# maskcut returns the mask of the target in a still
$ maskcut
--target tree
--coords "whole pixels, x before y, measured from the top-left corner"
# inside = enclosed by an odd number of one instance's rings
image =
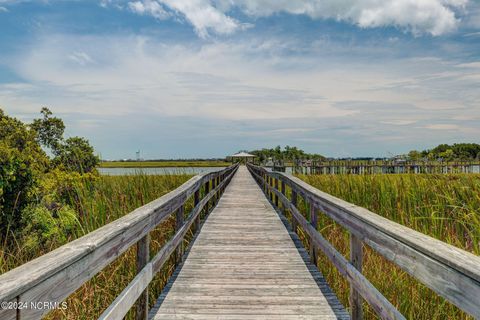
[[[37,136],[35,130],[29,130],[28,126],[16,119],[5,115],[2,109],[0,109],[0,229],[3,234],[9,226],[17,226],[21,219],[21,212],[34,198],[34,194],[39,178],[48,169],[49,159],[37,141]]]
[[[79,137],[73,137],[67,139],[59,148],[57,151],[57,155],[53,161],[58,165],[63,166],[66,170],[79,172],[80,173],[87,173],[93,171],[99,163],[100,161],[99,157],[94,154],[94,149],[86,139]]]
[[[442,160],[443,158],[443,161],[451,161],[455,159],[455,155],[452,149],[448,149],[445,151],[440,153],[439,155]]]
[[[94,149],[85,138],[75,137],[64,140],[63,136],[65,129],[65,125],[62,119],[53,116],[52,112],[45,107],[41,109],[42,119],[35,119],[30,127],[36,131],[38,142],[45,147],[50,149],[54,156],[53,163],[68,171],[73,171],[81,173],[87,173],[93,171],[98,164],[100,160],[94,153]]]
[[[54,154],[58,151],[63,140],[63,136],[65,128],[63,121],[59,118],[55,117],[52,117],[52,112],[47,108],[45,107],[41,109],[42,119],[35,119],[31,125],[31,128],[35,130],[37,134],[37,138],[40,144],[46,147],[51,149]]]
[[[413,150],[408,153],[408,159],[412,161],[416,161],[421,160],[422,156],[422,153],[416,150]]]

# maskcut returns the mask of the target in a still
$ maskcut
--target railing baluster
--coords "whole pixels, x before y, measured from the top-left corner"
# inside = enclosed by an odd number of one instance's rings
[[[137,244],[137,254],[136,261],[137,273],[139,273],[145,266],[149,261],[150,259],[150,252],[149,248],[150,244],[150,235],[148,234],[140,239]],[[137,301],[136,311],[136,315],[135,320],[146,320],[148,316],[148,285],[147,287],[140,296]]]
[[[362,272],[363,254],[363,250],[362,241],[350,232],[350,261],[353,266],[360,272]],[[351,316],[352,320],[362,320],[363,318],[362,302],[363,300],[358,291],[354,289],[352,285],[350,287],[350,293],[349,300]]]
[[[276,193],[274,197],[275,201],[274,200],[275,204],[275,207],[278,208],[279,204],[278,196]],[[274,187],[277,191],[278,189],[278,179],[274,179]]]
[[[270,201],[273,202],[274,200],[274,193],[272,189],[274,185],[274,178],[272,177],[270,177]]]
[[[317,210],[313,202],[310,202],[310,222],[313,227],[317,230],[317,220],[318,222]],[[315,265],[317,265],[317,249],[314,244],[312,239],[310,236],[310,256],[311,262]]]
[[[196,207],[200,201],[200,186],[199,189],[195,191],[194,196],[194,207]],[[198,233],[199,229],[201,220],[201,216],[199,213],[198,215],[195,222],[195,231],[197,231]]]
[[[176,216],[176,226],[175,231],[177,232],[183,226],[184,222],[184,204],[183,204],[177,209]],[[177,250],[176,251],[176,263],[177,267],[182,261],[183,257],[183,240],[178,246]]]
[[[213,185],[212,190],[214,190],[218,185],[218,177],[214,177],[213,180]],[[214,205],[216,205],[218,198],[217,196],[218,194],[216,191],[213,197],[214,203],[213,201]]]
[[[297,192],[292,188],[291,198],[291,202],[294,207],[297,207],[298,197]],[[297,232],[297,228],[298,224],[294,216],[292,214],[292,228],[293,232]]]
[[[210,190],[210,182],[208,179],[205,184],[205,196],[207,196]],[[205,215],[207,215],[209,210],[209,201],[207,201],[204,207],[204,211]]]

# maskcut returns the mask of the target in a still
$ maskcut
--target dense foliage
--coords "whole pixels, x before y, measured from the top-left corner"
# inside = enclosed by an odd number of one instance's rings
[[[323,155],[306,153],[306,152],[296,147],[291,147],[287,145],[283,150],[280,145],[270,149],[264,148],[260,150],[255,150],[248,152],[255,155],[256,155],[262,162],[270,158],[274,160],[287,161],[294,161],[300,159],[304,160],[309,159],[323,160],[326,158],[322,156]]]
[[[94,179],[75,179],[74,187],[64,190],[62,194],[63,201],[70,204],[57,210],[59,217],[51,214],[51,210],[43,206],[29,206],[24,213],[24,218],[32,221],[27,225],[26,230],[18,239],[9,234],[9,241],[16,245],[6,247],[4,242],[0,242],[0,274],[6,272],[66,243],[95,230],[117,219],[139,207],[175,189],[191,177],[185,174],[156,176],[139,174],[126,176],[99,176]],[[67,299],[68,306],[67,310],[59,309],[47,315],[44,319],[97,319],[102,313],[137,274],[135,245],[90,280]],[[175,233],[175,219],[167,219],[150,233],[152,252],[157,252]],[[174,267],[173,260],[166,263],[164,270],[155,276],[149,290],[150,301],[155,302],[166,283]],[[58,169],[50,174],[45,183],[50,185],[59,180],[64,187],[72,183],[64,180],[78,175],[78,173],[66,174]],[[186,212],[192,209],[193,201],[187,202]],[[135,319],[131,312],[125,319]]]
[[[457,143],[452,145],[445,144],[441,144],[434,148],[430,150],[419,151],[413,150],[409,152],[408,157],[411,160],[441,160],[445,161],[464,160],[480,160],[480,145],[475,143]]]
[[[34,120],[30,125],[7,115],[0,108],[0,240],[8,239],[11,234],[16,238],[20,237],[32,246],[46,243],[67,235],[75,222],[76,214],[66,196],[68,192],[85,179],[92,180],[96,178],[95,168],[99,161],[88,141],[78,136],[64,140],[63,135],[65,126],[62,120],[53,116],[49,109],[43,108],[41,112],[43,118]]]

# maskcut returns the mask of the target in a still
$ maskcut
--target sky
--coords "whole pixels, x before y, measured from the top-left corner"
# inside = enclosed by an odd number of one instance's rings
[[[66,136],[86,136],[103,159],[133,158],[139,149],[143,158],[204,158],[221,157],[242,150],[288,145],[332,157],[385,156],[405,153],[410,150],[431,148],[441,143],[480,142],[480,2],[476,0],[312,0],[82,0],[0,0],[0,107],[7,113],[27,122],[38,116],[41,107],[46,106],[65,121],[67,128]]]

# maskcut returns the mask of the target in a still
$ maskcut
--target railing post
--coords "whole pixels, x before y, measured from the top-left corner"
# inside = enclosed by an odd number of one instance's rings
[[[263,186],[265,189],[265,195],[269,196],[268,195],[268,174],[266,173],[264,173],[263,176],[264,177],[263,182],[264,182]]]
[[[210,187],[210,182],[208,179],[205,184],[205,195],[206,197],[209,193]],[[208,214],[209,208],[209,201],[207,201],[204,208],[205,215]]]
[[[177,209],[176,216],[176,226],[175,231],[177,232],[180,230],[184,223],[184,204]],[[182,261],[183,255],[183,241],[181,241],[178,246],[176,250],[176,263],[177,267]]]
[[[268,190],[270,190],[269,194],[270,198],[270,201],[273,202],[273,198],[274,194],[272,190],[272,188],[274,184],[273,179],[274,181],[273,177],[270,177],[269,182],[270,189]]]
[[[215,206],[216,202],[216,193],[214,193],[214,195],[212,197],[212,207]],[[216,187],[216,178],[213,178],[212,181],[212,192]]]
[[[277,209],[279,205],[278,196],[275,192],[274,198],[275,200],[275,205]],[[275,184],[274,188],[278,191],[278,180],[277,178],[274,180]]]
[[[292,205],[295,207],[297,207],[298,197],[297,192],[293,189],[292,188],[291,201]],[[292,213],[292,228],[293,232],[297,232],[297,226],[298,224],[295,218]]]
[[[350,232],[350,262],[358,271],[362,272],[363,254],[363,250],[362,241]],[[351,285],[350,288],[349,305],[350,303],[351,320],[363,320],[362,298],[358,292]]]
[[[194,194],[194,207],[195,207],[199,204],[200,200],[200,186],[199,188]],[[198,231],[199,229],[201,220],[201,216],[200,212],[199,212],[195,221],[195,230]]]
[[[281,184],[281,191],[282,195],[286,196],[286,185],[284,181],[282,179]],[[282,212],[285,216],[286,211],[286,207],[284,203],[282,201]]]
[[[140,239],[137,244],[137,254],[136,261],[137,273],[139,273],[145,266],[149,261],[150,259],[149,247],[150,243],[150,235],[148,234]],[[148,285],[147,287],[140,296],[137,301],[136,310],[136,315],[135,320],[146,320],[148,316]]]
[[[264,193],[267,194],[267,187],[268,177],[266,173],[262,172],[263,179],[264,185],[263,183]]]
[[[310,223],[317,231],[317,224],[318,220],[317,211],[312,201],[310,203]],[[317,251],[314,244],[313,245],[313,240],[314,239],[310,238],[310,256],[311,262],[315,265],[317,265]]]

